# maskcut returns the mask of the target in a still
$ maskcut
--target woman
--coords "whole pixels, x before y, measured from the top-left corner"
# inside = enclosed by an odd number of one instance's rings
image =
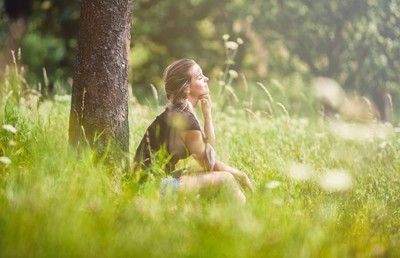
[[[165,179],[162,183],[165,187],[170,184],[180,192],[187,193],[195,193],[223,187],[231,190],[233,195],[245,203],[246,198],[240,186],[253,190],[253,186],[246,174],[215,159],[215,137],[211,109],[211,101],[208,83],[209,79],[202,73],[202,69],[194,60],[183,59],[174,62],[165,69],[164,76],[166,95],[171,104],[158,116],[148,128],[140,143],[135,156],[135,162],[143,168],[148,168],[158,158],[164,158],[166,162],[165,172],[173,177]],[[192,155],[197,161],[204,172],[186,175],[182,175],[182,170],[175,170],[175,166],[178,161]],[[202,129],[194,111],[200,101],[204,121],[204,130]]]

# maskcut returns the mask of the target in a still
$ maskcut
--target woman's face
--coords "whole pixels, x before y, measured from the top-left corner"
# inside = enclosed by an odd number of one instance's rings
[[[209,78],[204,75],[203,76],[202,70],[198,64],[194,64],[191,69],[190,73],[191,75],[191,79],[189,96],[196,98],[199,98],[200,96],[208,94],[209,92],[208,84]]]

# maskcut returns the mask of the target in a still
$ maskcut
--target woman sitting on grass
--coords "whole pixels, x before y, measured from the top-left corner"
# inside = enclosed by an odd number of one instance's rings
[[[215,159],[215,137],[212,119],[210,94],[207,82],[209,81],[198,64],[194,60],[183,59],[174,62],[165,69],[164,76],[166,96],[171,103],[152,123],[146,131],[137,149],[135,157],[135,163],[140,165],[143,170],[148,169],[157,155],[161,155],[168,160],[166,167],[166,173],[171,176],[162,181],[162,187],[170,186],[182,193],[201,193],[213,191],[223,188],[229,189],[240,201],[245,202],[246,198],[240,186],[253,190],[253,186],[246,174]],[[190,174],[182,173],[183,170],[175,170],[175,166],[178,161],[193,155],[204,171]],[[204,130],[202,129],[194,111],[199,101],[204,120]]]

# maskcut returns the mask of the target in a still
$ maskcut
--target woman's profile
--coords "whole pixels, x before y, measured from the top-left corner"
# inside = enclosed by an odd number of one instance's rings
[[[166,96],[170,103],[167,107],[151,124],[147,129],[136,151],[135,158],[135,163],[144,170],[149,169],[155,158],[162,156],[166,161],[165,172],[170,176],[161,182],[162,187],[170,186],[180,193],[198,193],[213,189],[225,188],[243,203],[247,200],[241,188],[247,188],[253,191],[253,185],[246,174],[216,159],[215,150],[215,138],[214,127],[212,119],[211,100],[208,84],[209,79],[204,75],[201,68],[195,61],[188,59],[181,59],[170,64],[164,71],[164,79]],[[176,169],[175,165],[182,159],[187,158],[192,155],[201,167],[203,171],[188,174]],[[201,126],[196,116],[195,109],[200,102],[204,125]]]

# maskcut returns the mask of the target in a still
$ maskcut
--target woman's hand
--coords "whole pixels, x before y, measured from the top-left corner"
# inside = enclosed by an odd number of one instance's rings
[[[204,122],[204,131],[207,138],[212,147],[216,150],[216,144],[214,128],[212,118],[212,114],[211,109],[212,103],[211,98],[209,93],[206,94],[199,97],[199,101],[201,102],[201,110],[203,114]]]
[[[246,188],[250,190],[252,192],[254,192],[254,187],[246,173],[243,172],[237,169],[227,165],[224,163],[220,161],[216,161],[214,168],[214,171],[225,171],[231,173],[239,184],[244,188]]]
[[[211,117],[211,109],[212,103],[210,94],[208,93],[209,94],[201,95],[199,99],[201,103],[201,110],[203,114],[204,118],[208,118]]]
[[[251,192],[254,192],[254,187],[246,173],[239,171],[242,173],[238,176],[239,182],[243,187],[247,187]]]

